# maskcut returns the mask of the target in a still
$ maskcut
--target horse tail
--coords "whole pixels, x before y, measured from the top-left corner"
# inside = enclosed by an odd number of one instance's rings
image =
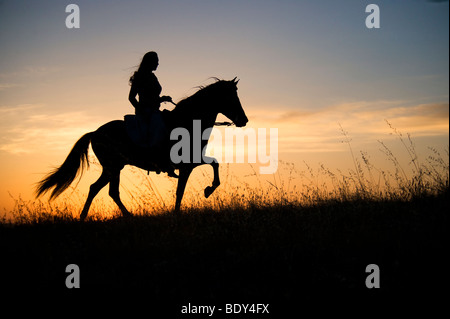
[[[52,188],[54,188],[50,197],[50,201],[56,198],[67,189],[80,172],[81,175],[85,167],[89,167],[88,154],[89,146],[94,133],[93,131],[82,136],[75,144],[64,162],[60,167],[55,169],[47,175],[44,179],[37,183],[36,192],[36,197],[41,196]]]

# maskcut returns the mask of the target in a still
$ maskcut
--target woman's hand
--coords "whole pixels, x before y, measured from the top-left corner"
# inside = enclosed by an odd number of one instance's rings
[[[161,102],[168,102],[173,103],[173,101],[171,97],[169,96],[162,96],[160,99]]]

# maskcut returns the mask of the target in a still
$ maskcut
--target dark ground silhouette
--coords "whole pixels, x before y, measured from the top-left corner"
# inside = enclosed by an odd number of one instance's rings
[[[215,211],[189,210],[177,215],[171,213],[155,216],[116,219],[100,222],[91,221],[81,222],[62,220],[49,220],[29,225],[0,224],[1,277],[2,289],[10,291],[69,291],[65,286],[65,267],[73,262],[80,267],[81,292],[97,289],[120,293],[141,291],[151,305],[170,304],[169,310],[178,313],[180,305],[193,301],[239,303],[249,302],[268,303],[287,309],[307,297],[333,292],[335,298],[350,290],[369,297],[387,293],[400,297],[406,293],[421,296],[437,294],[448,282],[446,275],[448,261],[448,212],[449,204],[448,192],[442,195],[406,201],[365,201],[327,202],[313,207],[285,206],[261,207]],[[368,289],[365,284],[367,264],[376,264],[381,268],[380,289]]]

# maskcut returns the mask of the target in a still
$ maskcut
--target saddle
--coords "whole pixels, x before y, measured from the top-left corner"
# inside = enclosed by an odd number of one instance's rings
[[[130,138],[134,144],[140,147],[146,148],[150,148],[159,147],[166,142],[168,135],[167,129],[161,112],[153,112],[149,118],[142,118],[144,117],[129,114],[124,116],[124,120],[127,133]]]
[[[145,148],[149,147],[139,130],[137,122],[136,115],[129,114],[124,116],[124,119],[126,131],[128,135],[134,144],[140,147],[144,147]]]
[[[158,160],[158,155],[161,156],[164,152],[164,144],[167,143],[168,135],[161,114],[158,114],[150,120],[150,123],[144,123],[135,115],[129,114],[124,116],[124,119],[126,131],[132,142],[137,146],[143,149],[144,153],[153,154],[152,159],[147,165],[146,171],[154,170],[158,175],[161,171],[166,172],[172,177],[179,177],[173,173],[173,169],[169,163],[165,163],[168,159],[161,158]]]

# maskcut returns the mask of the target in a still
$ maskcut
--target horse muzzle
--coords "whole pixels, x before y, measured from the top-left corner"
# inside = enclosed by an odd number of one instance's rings
[[[237,128],[238,127],[242,127],[246,126],[246,125],[248,122],[248,118],[246,117],[242,118],[241,116],[241,118],[237,118],[233,121]]]

